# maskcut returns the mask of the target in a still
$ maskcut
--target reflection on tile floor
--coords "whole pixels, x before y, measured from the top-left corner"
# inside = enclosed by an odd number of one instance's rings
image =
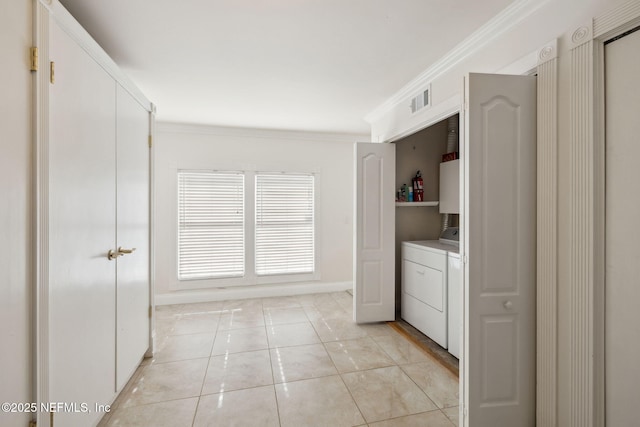
[[[345,292],[323,294],[178,305],[156,307],[157,351],[155,357],[144,361],[99,425],[103,427],[144,426],[192,427],[197,426],[406,426],[451,427],[458,425],[458,379],[433,358],[386,324],[355,325],[352,321],[352,296]]]

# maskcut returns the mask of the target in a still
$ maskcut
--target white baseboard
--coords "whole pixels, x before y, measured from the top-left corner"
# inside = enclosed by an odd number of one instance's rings
[[[346,282],[318,282],[291,284],[260,285],[240,287],[199,290],[190,290],[178,291],[160,294],[155,293],[155,305],[166,305],[205,302],[239,299],[275,297],[332,292],[337,292],[351,290],[354,282],[348,281]]]

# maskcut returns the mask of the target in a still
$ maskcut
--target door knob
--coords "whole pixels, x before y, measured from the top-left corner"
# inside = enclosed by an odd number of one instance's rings
[[[513,306],[512,302],[509,300],[508,300],[504,302],[503,305],[506,310],[511,310]]]
[[[118,252],[117,250],[118,256],[119,256],[127,254],[130,254],[136,250],[136,248],[127,249],[120,246],[119,248],[118,246]]]
[[[115,252],[114,250],[109,250],[108,253],[108,258],[109,260],[113,260],[118,259],[116,258],[123,255],[123,254],[119,252]]]

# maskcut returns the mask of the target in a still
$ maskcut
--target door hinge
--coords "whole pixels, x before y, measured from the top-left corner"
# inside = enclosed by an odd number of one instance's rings
[[[30,50],[30,71],[38,71],[38,48],[36,47],[31,47]]]
[[[149,135],[148,140],[148,144],[150,149],[152,146],[152,135]]]
[[[29,427],[37,427],[37,421],[33,420],[29,422]]]
[[[153,307],[151,306],[149,306],[148,313],[148,317],[150,318],[152,317]]]
[[[55,82],[55,62],[51,61],[50,64],[50,81],[53,85]]]

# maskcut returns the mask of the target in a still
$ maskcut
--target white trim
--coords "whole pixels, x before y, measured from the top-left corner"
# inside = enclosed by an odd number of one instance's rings
[[[342,133],[310,132],[281,130],[226,127],[197,124],[189,124],[169,122],[157,122],[156,127],[156,131],[162,133],[194,134],[230,137],[262,138],[300,141],[319,142],[353,143],[364,138],[368,139],[368,135],[360,134]]]
[[[570,124],[570,191],[572,195],[569,214],[571,247],[569,261],[570,311],[569,309],[571,335],[569,356],[572,361],[570,369],[570,427],[596,427],[594,411],[595,397],[595,370],[598,363],[594,358],[594,297],[593,292],[596,287],[594,250],[595,244],[593,237],[595,216],[594,196],[595,192],[594,167],[594,106],[595,102],[593,94],[594,73],[593,40],[581,43],[571,51],[571,70],[572,74],[570,96],[571,109]],[[574,34],[584,34],[584,27],[580,27]]]
[[[555,41],[546,48],[542,48],[538,56],[543,62],[538,65],[537,96],[537,257],[536,334],[536,423],[538,427],[557,427],[557,336],[558,318],[557,243],[558,239],[557,220],[558,199],[557,192],[558,170],[558,115],[557,111],[558,83],[558,61],[556,56]]]
[[[36,338],[35,349],[35,401],[38,405],[50,401],[49,322],[49,187],[49,81],[47,73],[43,72],[33,72],[35,121],[33,136],[34,140],[35,170],[35,246],[36,250],[35,263],[36,268],[35,281],[35,299],[36,303],[35,334]],[[34,0],[34,44],[39,47],[39,58],[40,64],[47,64],[49,60],[49,14],[47,10],[38,0]],[[35,414],[37,425],[44,427],[50,427],[50,419],[47,413],[39,411]]]
[[[534,0],[517,0],[494,17],[455,47],[451,51],[406,85],[381,105],[363,118],[368,122],[372,124],[377,121],[413,95],[421,90],[438,77],[444,74],[479,50],[493,40],[506,33],[523,20],[545,5],[549,0],[538,1]]]
[[[71,38],[111,76],[148,111],[151,111],[151,103],[129,78],[106,53],[91,36],[73,17],[58,0],[39,0],[38,2],[49,11],[50,15]]]
[[[316,282],[310,283],[282,284],[259,286],[239,287],[231,289],[210,289],[198,291],[185,291],[156,294],[155,299],[155,305],[165,305],[204,302],[229,300],[238,299],[275,297],[321,293],[346,291],[353,288],[352,282]]]
[[[155,324],[156,320],[155,315],[155,243],[155,226],[156,222],[155,217],[155,165],[155,120],[156,108],[154,104],[151,104],[151,110],[149,113],[149,133],[151,144],[149,148],[149,248],[149,300],[151,315],[149,321],[149,347],[144,357],[153,357],[155,350]]]

